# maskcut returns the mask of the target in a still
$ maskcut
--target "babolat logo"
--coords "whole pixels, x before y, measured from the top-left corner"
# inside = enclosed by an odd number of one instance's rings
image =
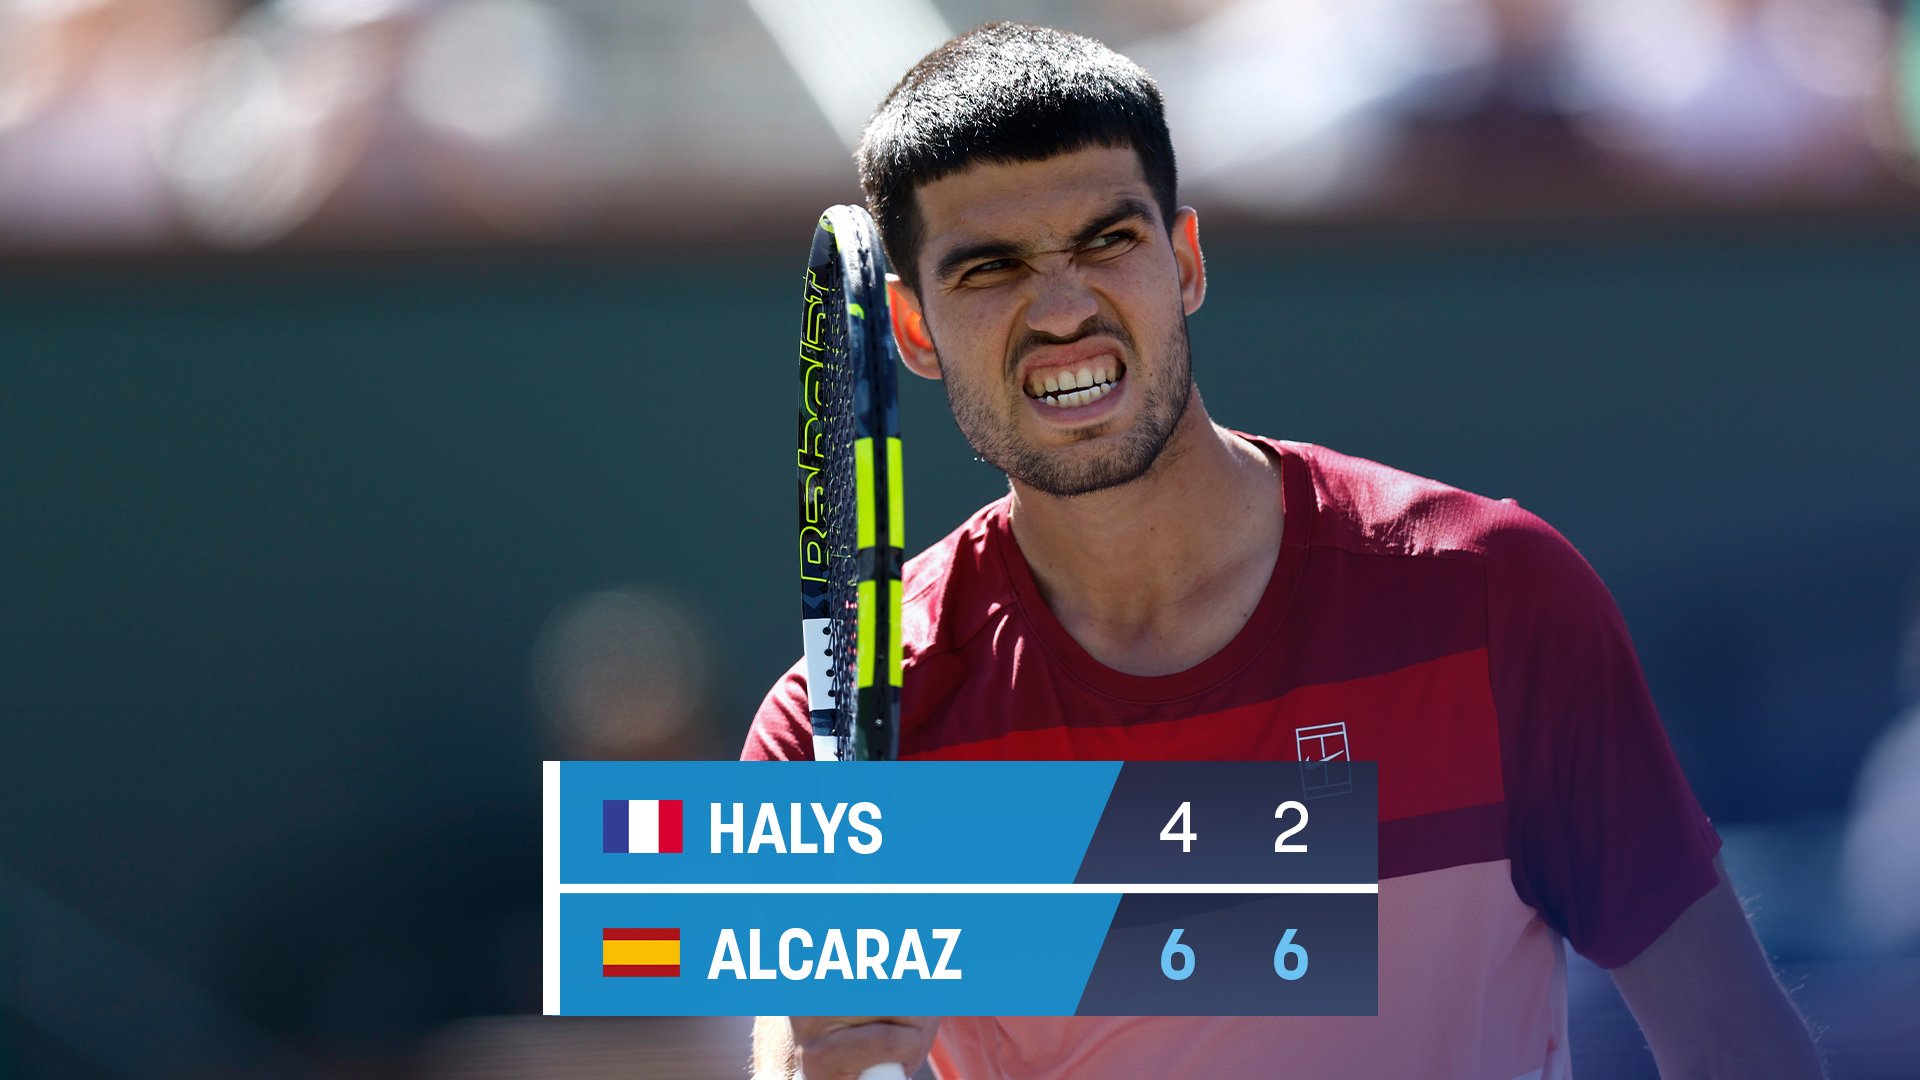
[[[825,386],[823,354],[827,344],[827,291],[811,269],[808,274],[800,355],[802,365],[802,405],[804,412],[799,425],[798,465],[802,473],[800,543],[802,580],[825,581],[829,556],[825,524],[828,510],[825,484],[820,474],[826,463],[828,429],[821,416]]]

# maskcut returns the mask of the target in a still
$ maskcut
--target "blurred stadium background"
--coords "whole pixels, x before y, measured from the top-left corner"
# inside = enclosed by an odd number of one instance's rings
[[[542,1022],[538,1010],[537,762],[544,757],[732,757],[763,689],[798,654],[791,609],[791,343],[803,248],[819,207],[856,198],[847,146],[891,79],[950,30],[1011,16],[1097,35],[1154,70],[1169,98],[1186,199],[1202,209],[1214,293],[1192,326],[1202,383],[1217,417],[1240,427],[1323,443],[1524,503],[1567,532],[1615,589],[1687,772],[1728,841],[1728,860],[1839,1079],[1920,1076],[1920,11],[1912,0],[709,0],[0,0],[0,1077],[689,1077],[741,1075],[740,1021]],[[910,543],[933,541],[1001,486],[958,439],[937,389],[906,389]],[[1571,986],[1579,1076],[1652,1077],[1646,1049],[1604,975],[1576,963]]]

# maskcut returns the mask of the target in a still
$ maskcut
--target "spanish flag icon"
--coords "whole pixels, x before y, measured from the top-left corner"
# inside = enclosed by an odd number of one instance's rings
[[[603,932],[603,977],[677,977],[680,973],[680,930],[676,928],[606,928]]]

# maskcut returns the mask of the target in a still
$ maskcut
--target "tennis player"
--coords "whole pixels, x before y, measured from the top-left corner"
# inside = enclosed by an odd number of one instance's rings
[[[907,367],[944,385],[956,422],[977,452],[1008,475],[1011,490],[907,565],[902,757],[918,759],[1360,759],[1380,762],[1379,1014],[1360,1018],[764,1018],[755,1044],[757,1076],[850,1080],[875,1062],[934,1063],[945,1078],[1421,1077],[1425,1080],[1561,1080],[1570,1076],[1564,946],[1611,970],[1665,1077],[1809,1078],[1822,1074],[1807,1028],[1779,985],[1718,862],[1719,841],[1676,765],[1615,603],[1573,546],[1527,510],[1316,446],[1230,431],[1211,422],[1193,375],[1186,324],[1207,292],[1196,213],[1176,202],[1174,157],[1157,88],[1144,70],[1092,40],[1036,27],[994,23],[947,42],[912,69],[879,108],[857,153],[862,183],[899,281],[891,296],[895,337]],[[803,666],[776,683],[755,718],[743,756],[761,760],[811,757]],[[1285,352],[1275,350],[1273,391],[1286,393]]]

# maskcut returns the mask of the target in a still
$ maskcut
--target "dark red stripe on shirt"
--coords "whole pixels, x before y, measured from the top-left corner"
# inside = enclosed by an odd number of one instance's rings
[[[1073,725],[1007,732],[994,738],[918,751],[908,757],[937,760],[1292,760],[1297,758],[1296,729],[1338,720],[1347,723],[1351,758],[1381,764],[1381,819],[1406,818],[1501,801],[1503,797],[1498,730],[1487,674],[1485,650],[1475,649],[1363,679],[1301,687],[1277,699],[1203,715],[1116,726]]]

